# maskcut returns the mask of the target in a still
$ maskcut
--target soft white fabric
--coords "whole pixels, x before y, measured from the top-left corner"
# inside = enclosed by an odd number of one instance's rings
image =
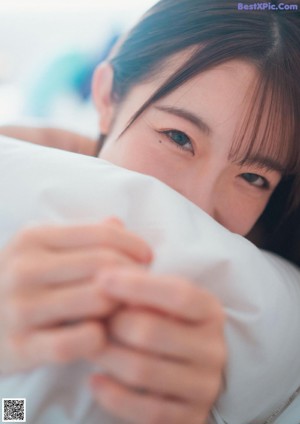
[[[101,221],[105,216],[117,215],[125,222],[127,227],[143,237],[154,248],[155,260],[152,268],[155,273],[169,272],[190,278],[197,284],[204,286],[216,295],[224,305],[228,318],[226,333],[229,349],[229,356],[224,389],[212,413],[210,423],[247,424],[263,424],[276,410],[283,409],[288,400],[300,385],[300,271],[276,256],[259,250],[244,238],[228,231],[200,209],[176,192],[154,178],[121,168],[102,160],[32,145],[3,137],[0,140],[0,247],[5,245],[20,229],[29,224],[56,223],[69,224]],[[32,424],[75,424],[79,423],[106,424],[120,422],[111,418],[94,403],[86,386],[86,381],[91,365],[80,362],[65,366],[52,366],[42,367],[34,371],[0,379],[0,397],[27,397],[27,420]],[[298,405],[293,401],[284,424],[299,424],[300,406],[298,399]]]

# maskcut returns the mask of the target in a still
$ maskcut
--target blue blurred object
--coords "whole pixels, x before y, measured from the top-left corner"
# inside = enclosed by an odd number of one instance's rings
[[[97,65],[106,59],[112,48],[115,44],[119,38],[121,34],[119,33],[114,33],[108,40],[107,42],[101,51],[100,55],[94,60],[90,64],[89,69],[86,69],[86,73],[84,78],[82,80],[78,87],[78,91],[82,98],[82,99],[86,99],[90,97],[91,93],[91,85],[93,73]]]
[[[68,94],[74,94],[78,96],[79,100],[84,101],[88,100],[91,95],[91,83],[94,70],[97,65],[104,60],[119,37],[121,33],[113,33],[101,49],[100,53],[94,54],[76,51],[70,51],[64,54],[60,54],[45,67],[39,75],[29,86],[25,104],[25,113],[31,115],[39,117],[49,116],[53,105],[56,99],[60,96]]]

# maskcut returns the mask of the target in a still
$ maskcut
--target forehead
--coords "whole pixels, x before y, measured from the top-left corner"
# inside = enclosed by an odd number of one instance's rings
[[[158,105],[169,106],[181,108],[200,116],[203,121],[212,129],[212,134],[216,137],[222,136],[224,144],[228,144],[246,112],[249,96],[256,77],[258,73],[254,65],[240,60],[234,60],[205,71],[197,75],[181,85],[164,97],[157,101]],[[133,114],[140,108],[142,104],[148,100],[151,96],[186,60],[180,57],[180,60],[173,58],[166,63],[156,77],[137,85],[132,89],[128,98],[130,108]],[[153,110],[154,105],[151,105],[146,112]],[[228,143],[225,142],[228,137]]]
[[[169,103],[175,106],[186,108],[197,114],[201,114],[201,118],[205,120],[214,131],[218,132],[218,127],[229,127],[236,127],[246,109],[249,102],[251,89],[257,76],[257,71],[254,65],[239,61],[231,61],[209,70],[203,72],[198,75],[177,88],[158,102]]]
[[[200,71],[201,67],[201,52],[197,49],[189,49],[169,57],[153,70],[149,70],[147,78],[130,87],[126,95],[122,98],[115,111],[121,134],[147,116],[156,108],[160,114],[162,109],[181,108],[198,115],[207,125],[213,131],[209,131],[219,143],[218,149],[227,147],[228,159],[240,163],[244,163],[258,157],[267,158],[271,164],[276,162],[276,169],[280,169],[280,173],[287,174],[298,172],[300,160],[300,153],[296,120],[297,114],[297,105],[293,91],[285,88],[289,85],[283,75],[279,74],[276,67],[268,63],[264,66],[242,59],[234,59],[208,69]],[[157,109],[157,105],[164,106]],[[192,75],[189,80],[187,75]]]

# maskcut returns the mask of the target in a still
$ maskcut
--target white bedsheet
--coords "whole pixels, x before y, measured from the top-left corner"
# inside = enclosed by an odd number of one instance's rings
[[[221,300],[227,313],[226,335],[229,348],[229,359],[226,371],[226,387],[216,403],[210,423],[247,424],[263,424],[278,410],[282,409],[300,385],[300,271],[282,259],[258,249],[244,238],[228,231],[200,209],[173,190],[154,178],[121,168],[102,160],[38,146],[0,137],[0,247],[5,245],[24,225],[33,225],[51,222],[69,224],[88,222],[96,222],[109,215],[119,216],[129,228],[142,236],[154,248],[155,258],[152,268],[156,273],[173,272],[190,278],[197,284],[205,286]],[[66,366],[53,366],[41,367],[35,371],[0,378],[0,397],[27,397],[27,422],[31,424],[108,424],[121,422],[110,417],[94,403],[87,388],[86,381],[91,366],[83,361]],[[300,398],[295,397],[289,408],[284,411],[285,419],[267,421],[283,424],[300,424]]]

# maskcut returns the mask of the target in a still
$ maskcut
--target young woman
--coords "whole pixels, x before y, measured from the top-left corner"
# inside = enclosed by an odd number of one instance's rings
[[[293,11],[240,11],[235,1],[215,0],[162,0],[154,6],[116,47],[107,61],[95,71],[93,93],[100,119],[99,156],[123,167],[156,177],[196,204],[229,230],[249,238],[258,244],[272,246],[271,236],[278,237],[284,217],[299,206],[300,196],[300,120],[300,13]],[[152,422],[189,423],[204,422],[221,386],[221,378],[225,355],[222,330],[223,321],[221,308],[213,297],[195,288],[190,281],[174,278],[169,296],[163,299],[158,279],[136,265],[142,259],[137,251],[148,248],[115,223],[107,222],[97,229],[102,245],[102,265],[109,263],[130,265],[130,271],[118,275],[127,290],[138,280],[141,287],[139,303],[151,300],[152,310],[116,312],[109,330],[112,337],[98,363],[115,377],[98,377],[94,379],[95,394],[100,404],[114,415],[135,423]],[[39,308],[45,310],[46,300],[31,302],[20,296],[20,282],[29,281],[30,258],[39,248],[49,260],[33,274],[36,281],[53,267],[55,254],[58,259],[61,249],[88,247],[95,250],[95,228],[69,228],[65,231],[51,232],[47,229],[24,232],[4,253],[2,262],[6,271],[6,287],[13,284],[18,301],[12,321],[20,326],[20,317],[25,310],[33,327],[38,322]],[[52,337],[59,331],[62,341],[68,336],[71,342],[67,356],[63,342],[55,345],[53,339],[41,332],[33,338],[22,335],[7,354],[11,366],[13,350],[18,366],[22,361],[20,345],[30,353],[38,336],[47,340],[47,348],[55,346],[57,356],[45,353],[44,362],[92,356],[103,348],[105,336],[104,328],[92,327],[87,311],[79,311],[78,300],[83,291],[73,291],[73,304],[65,291],[66,318],[86,318],[71,329],[54,329]],[[83,250],[56,265],[54,278],[77,279],[99,269]],[[126,344],[128,330],[136,332],[141,352]],[[168,314],[169,298],[182,297],[172,319]],[[58,313],[54,306],[54,301],[43,323],[56,323]],[[113,310],[120,299],[116,298],[112,304],[103,306],[102,317]],[[88,341],[87,330],[94,331],[94,346]],[[75,262],[74,274],[70,277],[66,270]],[[27,353],[28,365],[35,364],[33,356]],[[20,254],[17,267],[11,272],[11,265]],[[134,384],[128,384],[131,374],[136,374]],[[190,310],[200,311],[191,320]],[[283,242],[273,243],[282,251]],[[157,338],[162,342],[159,349],[155,348]]]

